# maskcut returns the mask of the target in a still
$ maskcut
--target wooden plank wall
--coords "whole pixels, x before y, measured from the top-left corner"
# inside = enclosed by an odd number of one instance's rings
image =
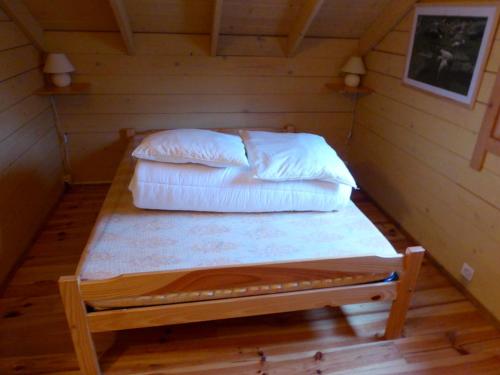
[[[4,13],[0,11],[0,284],[4,281],[7,274],[28,245],[49,211],[58,198],[62,190],[61,161],[52,110],[48,99],[32,95],[33,91],[43,85],[43,77],[40,71],[41,56],[21,31]]]
[[[336,81],[340,67],[357,46],[357,39],[305,39],[295,58],[288,58],[284,55],[285,37],[219,36],[218,57],[209,57],[209,35],[197,35],[134,33],[136,56],[126,56],[119,34],[115,32],[76,32],[54,31],[45,33],[49,49],[65,51],[76,68],[75,81],[92,83],[91,95],[57,97],[57,106],[63,128],[68,135],[71,172],[75,182],[109,181],[112,177],[125,145],[118,132],[122,128],[150,129],[190,127],[278,127],[291,122],[301,130],[324,134],[343,152],[346,136],[352,119],[353,105],[349,98],[328,91],[324,86],[327,82]]]
[[[490,155],[482,172],[477,172],[469,167],[469,162],[500,61],[500,34],[497,34],[488,62],[477,101],[473,110],[402,85],[402,79],[413,14],[409,14],[366,58],[369,72],[363,83],[375,90],[374,94],[360,100],[355,112],[356,124],[352,148],[350,154],[356,176],[368,193],[410,233],[454,276],[465,284],[459,273],[463,262],[469,263],[476,271],[473,281],[465,287],[500,319],[500,290],[497,286],[500,274],[500,158]]]

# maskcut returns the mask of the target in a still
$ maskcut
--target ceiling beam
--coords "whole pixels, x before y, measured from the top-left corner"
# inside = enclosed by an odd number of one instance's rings
[[[359,42],[358,53],[360,56],[364,56],[380,42],[404,17],[413,7],[418,0],[391,0],[382,12],[368,28],[360,38]]]
[[[212,25],[211,36],[210,52],[211,56],[216,56],[217,52],[217,48],[219,35],[220,24],[221,22],[222,10],[223,0],[214,0],[214,8]]]
[[[128,54],[131,55],[135,54],[135,46],[133,38],[133,34],[129,18],[123,0],[109,0],[112,9],[117,23]]]
[[[10,19],[16,23],[18,27],[22,30],[31,42],[42,52],[47,52],[47,47],[44,38],[44,33],[41,27],[31,14],[29,10],[21,0],[0,0],[0,6],[10,18]]]
[[[287,54],[289,57],[294,55],[298,48],[301,42],[305,36],[315,16],[316,16],[324,1],[325,0],[306,0],[306,1],[300,11],[300,12],[292,26],[288,39],[287,46]]]

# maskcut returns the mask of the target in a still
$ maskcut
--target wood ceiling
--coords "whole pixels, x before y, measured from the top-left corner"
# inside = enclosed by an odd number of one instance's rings
[[[213,0],[123,0],[133,32],[173,33],[192,34],[207,34],[211,33],[213,10]],[[222,4],[222,14],[220,28],[220,34],[237,35],[288,36],[294,21],[307,0],[224,0]],[[108,0],[23,0],[29,10],[45,31],[117,31],[118,27],[115,20]],[[313,37],[326,37],[359,38],[362,34],[386,6],[389,0],[324,0],[306,35]]]
[[[359,39],[359,54],[365,54],[418,0],[0,0],[0,4],[41,50],[45,51],[43,37],[44,31],[112,32],[120,32],[128,53],[133,55],[136,49],[134,45],[134,33],[153,33],[172,34],[211,35],[211,55],[217,55],[217,43],[219,35],[236,36],[263,36],[285,39],[285,51],[288,56],[294,55],[304,37],[323,38],[338,38]]]

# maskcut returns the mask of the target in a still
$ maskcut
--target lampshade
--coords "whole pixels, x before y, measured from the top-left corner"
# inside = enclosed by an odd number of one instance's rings
[[[68,59],[66,55],[62,53],[50,53],[47,57],[44,68],[44,73],[58,74],[59,73],[66,73],[74,71],[75,69],[74,67]]]
[[[342,67],[341,71],[345,73],[356,74],[361,75],[366,74],[366,72],[364,64],[362,58],[358,56],[351,56],[344,66]]]

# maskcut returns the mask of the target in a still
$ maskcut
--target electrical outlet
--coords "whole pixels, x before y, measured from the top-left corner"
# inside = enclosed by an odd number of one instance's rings
[[[461,274],[466,280],[470,282],[472,279],[474,274],[474,270],[470,265],[465,262],[464,262],[461,269]]]

